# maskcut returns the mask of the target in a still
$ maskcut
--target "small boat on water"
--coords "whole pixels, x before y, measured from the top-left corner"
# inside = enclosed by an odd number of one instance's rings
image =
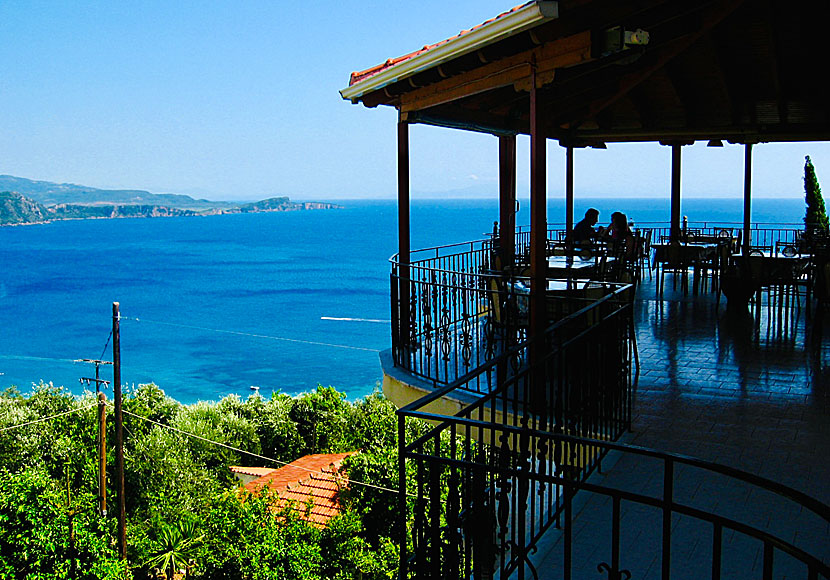
[[[260,387],[255,385],[251,385],[250,388],[253,391],[258,392],[260,388]]]

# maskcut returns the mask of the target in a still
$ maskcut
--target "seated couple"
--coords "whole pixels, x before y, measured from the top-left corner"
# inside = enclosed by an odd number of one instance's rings
[[[608,242],[620,248],[624,248],[626,256],[631,257],[634,253],[636,242],[634,235],[629,228],[626,216],[620,212],[612,212],[612,220],[608,227],[595,230],[594,227],[598,221],[599,211],[593,208],[586,210],[584,218],[574,226],[571,238],[572,243],[578,247],[586,247],[591,245],[595,240]]]

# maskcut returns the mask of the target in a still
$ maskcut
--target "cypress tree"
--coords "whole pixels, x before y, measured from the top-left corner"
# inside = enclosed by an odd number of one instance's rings
[[[825,210],[825,206],[818,180],[816,176],[814,167],[809,156],[805,156],[804,181],[806,208],[806,213],[804,218],[806,234],[810,237],[823,236],[830,234],[830,222]]]

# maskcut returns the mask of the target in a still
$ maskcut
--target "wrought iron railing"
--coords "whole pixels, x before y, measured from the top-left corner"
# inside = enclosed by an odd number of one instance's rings
[[[493,238],[413,251],[408,264],[400,263],[397,256],[392,257],[391,287],[392,351],[395,365],[437,386],[446,385],[470,373],[492,360],[495,355],[493,335],[495,301],[500,300],[509,304],[521,303],[524,298],[514,290],[513,280],[505,280],[503,271],[494,263],[494,242]],[[752,246],[767,246],[777,249],[783,244],[797,244],[803,230],[790,225],[753,224]],[[737,235],[740,231],[739,224],[723,222],[693,222],[687,227],[706,235],[716,236],[725,228]],[[529,233],[525,227],[518,227],[516,233],[515,250],[520,257],[529,246]],[[475,384],[469,384],[469,389],[478,392],[488,391],[491,377],[475,374]],[[659,242],[661,234],[668,236],[669,229],[666,223],[639,224],[654,229],[651,241]],[[562,224],[548,224],[548,240],[557,241],[561,236]],[[401,320],[402,312],[407,320]]]
[[[408,265],[400,265],[393,257],[391,278],[392,298],[392,350],[395,365],[405,369],[413,375],[429,381],[436,385],[445,385],[474,370],[492,358],[494,351],[488,325],[491,315],[491,289],[497,276],[490,273],[490,258],[489,241],[483,241],[418,251]],[[400,302],[408,298],[408,307],[402,310]],[[401,311],[408,312],[408,320],[401,320]],[[409,296],[400,296],[401,284]]]
[[[409,541],[402,541],[401,563],[402,577],[429,578],[488,578],[497,569],[504,578],[513,571],[521,572],[537,542],[562,516],[566,500],[559,478],[582,482],[601,463],[602,449],[584,438],[576,444],[562,439],[540,438],[538,434],[565,434],[614,441],[630,426],[631,412],[632,311],[631,286],[598,284],[595,289],[603,295],[551,326],[537,340],[544,343],[538,361],[527,353],[537,343],[526,340],[499,348],[500,353],[469,375],[433,393],[399,411],[400,490],[415,489],[416,497],[408,507],[404,496],[399,525],[402,536],[409,527],[406,514],[414,514]],[[464,389],[484,376],[493,377],[491,389],[452,418],[423,411],[430,402]],[[406,417],[428,418],[439,423],[411,442],[406,440]]]
[[[498,387],[450,417],[426,411],[429,403],[465,387],[468,376],[399,410],[399,486],[415,496],[400,495],[401,578],[566,578],[599,577],[601,572],[614,579],[645,577],[653,562],[663,580],[680,577],[713,578],[746,577],[757,560],[760,571],[750,577],[830,578],[826,537],[830,519],[829,507],[793,489],[736,469],[688,457],[613,443],[630,424],[630,383],[629,304],[624,289],[619,289],[552,326],[545,335],[544,384],[539,388],[534,367],[515,363],[532,344],[525,341],[488,362],[477,372],[499,375]],[[763,515],[773,505],[792,530],[791,514],[806,538],[818,537],[818,544],[802,546],[796,533],[787,537],[738,513],[731,513],[729,502],[716,502],[721,493],[734,493],[738,487],[746,487],[742,501],[759,503],[747,513]],[[427,432],[408,438],[405,423],[408,416],[432,422]],[[606,501],[602,510],[575,515],[593,496]],[[574,559],[586,543],[598,549],[592,561]],[[542,556],[537,553],[542,540],[550,550]],[[555,568],[539,570],[542,561],[554,564]],[[693,556],[691,548],[700,542],[704,543]],[[641,542],[630,538],[643,532]]]

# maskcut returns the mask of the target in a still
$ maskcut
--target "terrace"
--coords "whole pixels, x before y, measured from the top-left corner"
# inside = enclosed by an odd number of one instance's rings
[[[830,17],[830,4],[797,1],[781,8],[763,0],[709,0],[688,5],[661,0],[622,2],[599,0],[533,1],[436,44],[353,75],[342,97],[369,107],[384,105],[398,109],[398,164],[399,252],[393,260],[391,286],[393,349],[384,360],[385,393],[400,405],[400,487],[417,497],[400,496],[401,577],[554,578],[830,577],[830,512],[827,485],[827,377],[822,332],[828,276],[826,243],[792,228],[764,228],[752,222],[752,150],[764,142],[827,140],[830,135],[830,87],[821,70],[828,54],[821,25]],[[412,252],[409,241],[409,126],[418,123],[489,133],[499,139],[499,224],[491,239],[454,247]],[[670,223],[650,229],[655,252],[640,252],[635,261],[612,250],[584,256],[558,244],[573,231],[574,149],[631,141],[654,141],[671,148]],[[681,149],[697,140],[744,146],[744,214],[742,224],[681,224]],[[546,145],[556,139],[566,155],[564,235],[552,230],[547,215]],[[516,136],[530,139],[530,227],[516,228]],[[406,417],[429,419],[434,427],[425,435],[407,440]],[[415,519],[411,529],[405,516],[411,507]]]
[[[406,441],[401,451],[414,466],[402,483],[415,493],[416,532],[405,564],[415,577],[436,577],[440,574],[487,577],[476,563],[486,558],[502,577],[595,577],[599,564],[643,578],[661,578],[663,561],[669,561],[671,577],[778,577],[801,577],[827,570],[828,465],[820,460],[830,449],[827,433],[829,344],[821,339],[821,304],[805,292],[779,309],[775,294],[762,293],[758,308],[729,309],[725,300],[718,304],[717,280],[696,294],[672,283],[681,273],[670,274],[660,295],[653,270],[637,271],[634,301],[622,297],[632,286],[600,279],[590,282],[600,290],[592,299],[554,296],[555,301],[572,303],[556,311],[572,313],[553,322],[546,332],[544,364],[547,378],[544,395],[535,394],[524,331],[517,326],[496,338],[511,343],[503,349],[493,345],[492,239],[415,252],[411,267],[410,341],[401,344],[398,319],[393,326],[393,351],[384,355],[384,393],[402,407],[400,416],[425,418],[437,425],[428,436]],[[794,228],[753,228],[752,243],[794,242]],[[481,538],[471,531],[482,525],[493,535]],[[393,260],[393,295],[400,265]],[[507,294],[502,307],[523,296]],[[552,249],[559,235],[549,230]],[[668,492],[672,508],[660,503]]]

